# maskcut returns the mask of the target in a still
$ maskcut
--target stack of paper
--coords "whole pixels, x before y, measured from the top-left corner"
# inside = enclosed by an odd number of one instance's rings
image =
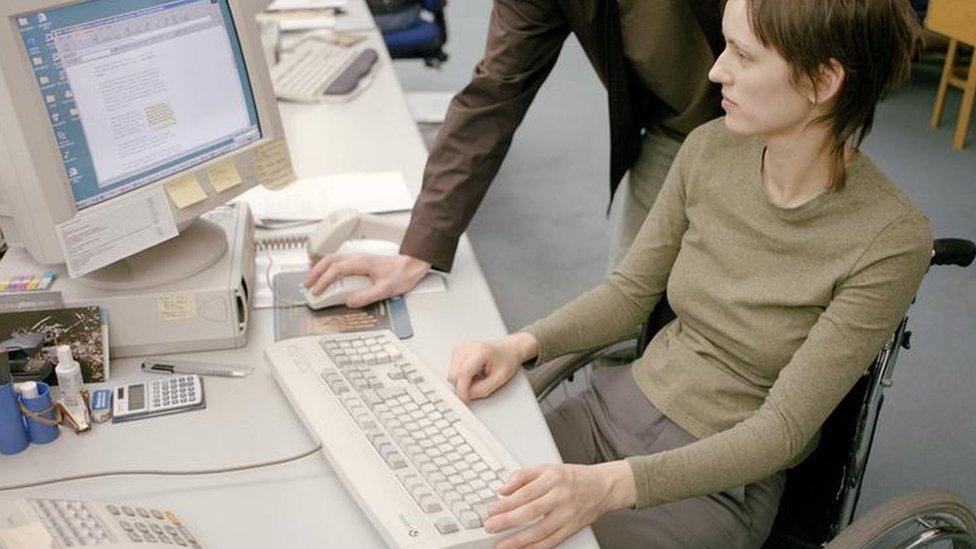
[[[283,11],[298,10],[321,9],[340,9],[345,8],[347,4],[347,0],[274,0],[267,8],[268,11]]]
[[[330,212],[344,208],[354,208],[365,213],[376,213],[404,211],[412,208],[414,200],[401,174],[397,172],[378,173],[356,173],[300,179],[282,190],[273,191],[260,186],[252,188],[237,199],[247,202],[257,223],[268,221],[309,220],[323,219]]]

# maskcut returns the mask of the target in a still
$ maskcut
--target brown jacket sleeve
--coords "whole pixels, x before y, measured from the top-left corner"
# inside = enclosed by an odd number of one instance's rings
[[[490,21],[485,55],[476,67],[471,82],[452,100],[445,121],[427,161],[422,188],[414,207],[410,224],[400,249],[400,253],[430,262],[437,269],[450,271],[458,241],[484,196],[509,148],[513,135],[538,90],[553,67],[569,30],[563,13],[555,0],[495,0]]]

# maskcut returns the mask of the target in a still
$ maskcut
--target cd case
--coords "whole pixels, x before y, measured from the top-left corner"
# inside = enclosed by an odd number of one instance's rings
[[[399,296],[358,309],[351,309],[344,306],[330,307],[318,310],[313,310],[304,305],[303,284],[307,271],[280,272],[273,278],[274,296],[274,333],[276,341],[302,336],[369,331],[385,329],[390,330],[400,339],[407,339],[413,335],[411,323],[404,299]]]

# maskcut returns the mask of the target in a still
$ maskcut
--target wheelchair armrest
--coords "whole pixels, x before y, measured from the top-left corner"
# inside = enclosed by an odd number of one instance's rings
[[[528,375],[532,388],[537,400],[542,400],[564,380],[572,376],[575,372],[589,364],[594,360],[608,353],[618,350],[625,345],[636,349],[636,341],[632,338],[624,338],[605,347],[563,355],[541,364],[535,365],[528,363],[523,366],[528,370]]]

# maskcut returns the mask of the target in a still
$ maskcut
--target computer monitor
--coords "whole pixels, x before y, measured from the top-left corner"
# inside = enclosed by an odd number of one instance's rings
[[[231,0],[5,0],[0,5],[0,226],[9,245],[22,245],[40,264],[66,263],[72,276],[84,274],[94,285],[120,283],[127,288],[167,283],[213,264],[227,245],[222,231],[197,217],[257,184],[278,185],[294,179],[255,18],[256,2]]]

